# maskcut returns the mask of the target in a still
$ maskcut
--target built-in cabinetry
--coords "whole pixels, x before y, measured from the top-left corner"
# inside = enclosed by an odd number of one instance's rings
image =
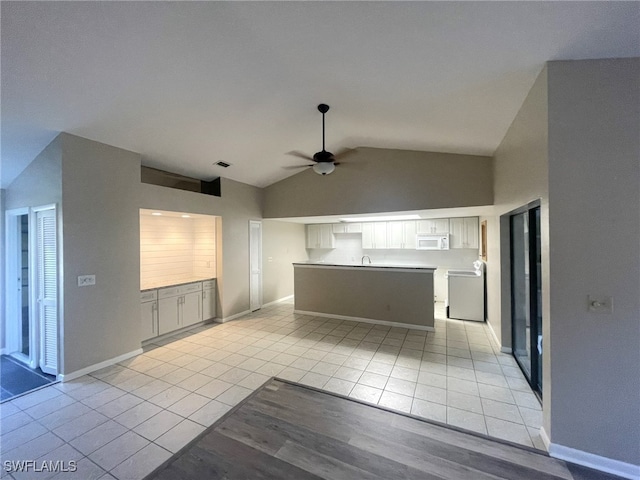
[[[335,249],[335,234],[346,233],[362,233],[362,249],[416,249],[416,234],[450,234],[450,249],[479,249],[479,228],[478,217],[460,217],[401,221],[328,224],[315,224],[307,225],[307,249]]]
[[[307,226],[307,244],[306,248],[311,249],[330,249],[335,248],[335,239],[333,231],[333,224],[312,224]]]
[[[387,248],[387,222],[371,222],[362,224],[362,249],[383,249]]]
[[[179,285],[160,288],[141,292],[141,340],[147,340],[156,336],[165,334],[215,317],[216,305],[215,280],[208,280],[203,282],[195,282]]]
[[[202,320],[208,320],[214,318],[216,315],[216,291],[215,289],[216,285],[215,280],[208,280],[202,282]]]
[[[387,223],[387,248],[394,249],[416,249],[416,221],[392,221]]]
[[[154,337],[158,335],[158,313],[157,290],[150,290],[141,292],[141,335],[143,341]]]
[[[362,223],[341,223],[339,224],[332,224],[333,229],[333,233],[362,233]]]
[[[450,218],[450,248],[462,248],[475,249],[479,248],[479,230],[478,217],[462,217],[458,218]]]
[[[416,233],[421,234],[445,234],[450,232],[450,218],[441,218],[435,219],[416,220]]]

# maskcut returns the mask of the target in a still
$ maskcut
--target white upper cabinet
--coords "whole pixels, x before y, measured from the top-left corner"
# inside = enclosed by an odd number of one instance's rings
[[[450,248],[454,249],[459,248],[475,249],[479,248],[479,226],[478,217],[461,217],[459,218],[450,218],[450,225],[451,232],[450,241]]]
[[[333,233],[362,233],[362,223],[342,223],[338,224],[332,224],[333,229]]]
[[[387,249],[387,223],[385,222],[362,223],[362,249]]]
[[[415,249],[416,245],[416,221],[393,221],[391,222],[387,222],[387,248],[398,249]]]
[[[428,219],[415,221],[417,226],[416,233],[419,234],[443,234],[450,233],[450,218],[442,218],[438,219]]]
[[[311,225],[307,225],[307,243],[306,248],[311,249],[331,249],[335,248],[335,238],[333,232],[333,226],[330,224],[313,224]]]

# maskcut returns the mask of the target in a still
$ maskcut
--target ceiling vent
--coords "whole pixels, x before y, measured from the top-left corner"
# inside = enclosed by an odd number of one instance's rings
[[[221,161],[218,162],[214,164],[216,165],[225,168],[229,167],[231,164]]]

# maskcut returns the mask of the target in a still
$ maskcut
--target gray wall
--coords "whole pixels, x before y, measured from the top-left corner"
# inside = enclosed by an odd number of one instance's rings
[[[58,136],[41,152],[11,184],[6,190],[5,203],[6,210],[24,207],[32,207],[54,203],[60,204],[62,197],[62,156],[61,137]]]
[[[322,177],[309,169],[265,188],[264,218],[277,218],[339,214],[372,213],[424,209],[489,205],[493,203],[491,157],[370,148],[362,147],[345,158],[332,174]]]
[[[139,253],[139,228],[138,187],[140,180],[140,158],[138,154],[64,133],[58,137],[62,143],[62,202],[63,218],[64,300],[63,331],[64,347],[61,373],[67,374],[89,366],[136,350],[140,348]],[[77,275],[96,274],[96,286],[77,287]]]
[[[225,318],[249,310],[249,220],[260,220],[262,215],[262,190],[256,187],[226,179],[221,179],[222,197],[216,197],[180,190],[146,184],[138,185],[140,196],[140,208],[185,212],[221,216],[221,223],[216,230],[222,233],[218,244],[222,257],[218,258],[217,268],[218,280],[218,317]],[[275,281],[268,275],[263,275],[263,283],[267,284]],[[136,247],[139,255],[139,243]]]
[[[543,359],[543,427],[549,433],[551,386],[550,382],[552,351],[550,346],[553,341],[549,334],[550,316],[549,222],[548,167],[548,72],[546,66],[539,75],[494,156],[494,208],[495,216],[486,218],[488,231],[487,280],[487,309],[488,321],[503,347],[511,349],[511,294],[509,220],[508,213],[535,200],[540,200],[541,222],[542,302],[543,344],[545,348]]]
[[[263,303],[272,302],[293,294],[294,289],[293,280],[293,262],[305,261],[307,257],[307,252],[305,248],[305,226],[301,224],[291,223],[269,220],[263,220],[262,225],[263,245]]]
[[[2,260],[0,263],[0,295],[3,295],[0,299],[0,351],[3,351],[6,345],[5,322],[6,311],[5,306],[5,265],[6,261],[5,248],[5,206],[5,199],[6,189],[0,189],[0,253],[0,257]]]
[[[412,269],[406,273],[391,268],[383,269],[364,267],[343,268],[295,266],[295,310],[401,323],[434,328],[434,312],[433,295],[425,295],[425,292],[433,292],[433,275],[431,271]]]
[[[640,241],[640,58],[549,63],[549,170],[551,290],[551,442],[629,463],[640,464]],[[588,294],[613,296],[613,315],[592,314],[587,307]]]
[[[5,249],[4,245],[5,237],[4,223],[5,219],[5,210],[27,207],[34,207],[51,204],[57,204],[58,225],[61,226],[62,172],[61,147],[60,137],[56,137],[9,186],[3,193],[2,218],[2,273],[2,306],[0,315],[2,335],[2,347],[5,347],[5,317],[6,313],[4,305],[5,297],[4,277],[5,273]],[[62,238],[61,229],[58,228],[58,244],[61,252]],[[63,305],[59,305],[60,310]]]

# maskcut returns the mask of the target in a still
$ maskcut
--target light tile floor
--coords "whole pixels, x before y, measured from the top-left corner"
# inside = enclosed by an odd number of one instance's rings
[[[485,324],[445,319],[442,305],[436,304],[436,333],[294,314],[292,303],[280,303],[228,323],[201,326],[148,345],[142,355],[72,381],[47,387],[0,405],[2,467],[5,461],[34,460],[41,470],[45,461],[77,461],[77,472],[58,473],[40,472],[35,478],[124,479],[143,478],[272,376],[286,379],[521,444],[545,449],[539,435],[542,414],[540,405],[511,356],[499,352]],[[33,472],[9,472],[2,468],[1,478],[33,478]]]

